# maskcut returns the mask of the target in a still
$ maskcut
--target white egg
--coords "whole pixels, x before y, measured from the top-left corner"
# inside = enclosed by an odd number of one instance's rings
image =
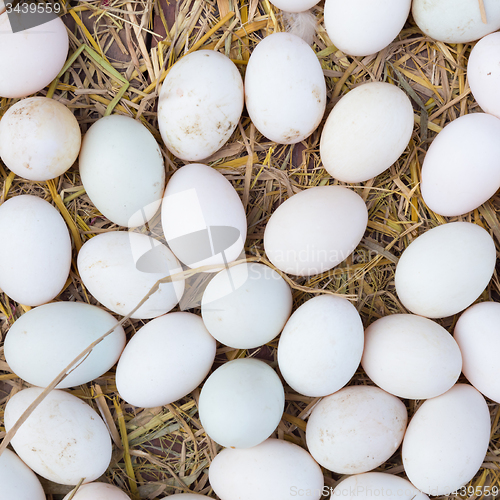
[[[278,362],[281,373],[287,383],[296,391],[307,396],[324,396],[336,392],[347,384],[358,368],[363,351],[364,336],[362,321],[355,307],[347,300],[336,296],[322,295],[308,300],[295,311],[287,323],[280,337],[278,349]]]
[[[330,270],[348,257],[360,242],[367,227],[368,215],[366,206],[362,198],[353,191],[341,186],[323,186],[310,188],[294,195],[279,206],[273,213],[266,226],[264,236],[264,247],[268,258],[280,271],[299,276],[309,276]]]
[[[270,3],[274,5],[274,6],[287,12],[303,12],[311,8],[319,3],[319,0],[270,0]]]
[[[5,11],[5,7],[4,2],[3,0],[0,0],[0,14],[1,14]]]
[[[180,493],[178,494],[174,494],[167,497],[163,497],[163,500],[209,500],[212,498],[203,495],[187,493]]]
[[[145,325],[135,334],[127,345],[118,363],[116,374],[117,389],[122,399],[135,406],[149,408],[169,404],[182,398],[198,387],[211,369],[216,354],[216,343],[206,329],[200,317],[186,312],[175,312],[156,318]],[[162,353],[156,362],[150,357],[152,346],[156,352]]]
[[[393,314],[377,320],[365,330],[365,346],[361,363],[368,377],[384,390],[401,398],[419,400],[433,398],[449,390],[461,375],[462,359],[459,347],[451,335],[440,325],[424,317],[407,314]]]
[[[45,387],[74,359],[93,342],[117,324],[117,320],[107,312],[97,307],[85,303],[71,302],[58,302],[44,305],[28,311],[15,321],[7,333],[4,346],[6,360],[12,370],[21,378],[31,384],[41,387]],[[116,326],[114,332],[97,345],[87,357],[75,367],[57,387],[62,388],[72,387],[89,382],[100,376],[110,369],[118,360],[126,342],[125,333],[121,326]]]
[[[263,39],[253,51],[249,60],[245,76],[245,101],[250,118],[260,133],[272,141],[282,144],[294,144],[302,141],[311,135],[318,127],[323,117],[326,105],[326,85],[321,65],[311,47],[299,37],[288,33],[274,33]]]
[[[72,492],[65,496],[63,500],[69,500],[70,496],[72,500],[130,500],[130,497],[117,487],[109,484],[98,482],[81,485],[72,498],[71,496]]]
[[[0,287],[10,298],[24,305],[35,306],[51,301],[61,292],[69,275],[71,260],[71,241],[68,229],[59,211],[46,201],[38,197],[30,195],[21,195],[9,199],[0,206],[0,233],[2,237],[0,241]]]
[[[394,85],[381,82],[371,82],[359,86],[346,94],[335,106],[329,115],[322,132],[320,146],[321,161],[324,167],[332,177],[343,182],[354,183],[362,182],[377,176],[392,165],[404,151],[412,135],[414,120],[413,108],[409,99],[404,92]]]
[[[477,299],[487,286],[494,272],[496,260],[495,244],[488,232],[476,224],[465,222],[454,222],[435,227],[422,234],[409,245],[402,254],[396,267],[395,282],[397,294],[403,305],[413,313],[430,318],[441,318],[453,315],[465,309]]]
[[[284,391],[283,386],[276,372],[264,362],[256,359],[245,358],[227,362],[212,373],[203,386],[198,405],[200,420],[205,431],[209,437],[219,444],[225,447],[242,448],[249,448],[260,444],[272,434],[281,420],[284,408]]]
[[[215,169],[202,164],[191,164],[178,169],[168,182],[163,199],[161,213],[162,226],[166,240],[170,248],[179,260],[191,268],[221,264],[234,261],[238,258],[243,250],[247,232],[247,222],[244,208],[237,192],[228,180]],[[221,270],[216,268],[211,271]]]
[[[205,290],[202,299],[202,314],[203,320],[209,332],[222,344],[239,349],[249,349],[263,345],[275,338],[282,330],[292,311],[292,295],[290,287],[282,277],[270,267],[256,263],[245,263],[223,270],[212,279]]]
[[[30,468],[13,452],[6,448],[0,456],[0,470],[1,498],[7,500],[46,500],[46,496],[39,480]]]
[[[490,415],[488,407],[482,395],[470,385],[458,384],[442,395],[425,401],[412,418],[403,441],[402,454],[404,469],[410,481],[420,490],[430,495],[448,495],[469,482],[481,467],[487,451],[490,438]]]
[[[35,472],[46,479],[60,484],[75,485],[84,477],[84,482],[90,482],[101,476],[107,469],[111,459],[112,447],[108,430],[102,419],[87,403],[72,395],[60,390],[52,390],[22,425],[12,439],[11,443],[20,458]],[[32,387],[16,393],[8,402],[5,408],[5,427],[8,432],[25,411],[45,389]]]
[[[100,234],[87,241],[80,250],[77,262],[79,273],[85,286],[98,301],[112,311],[123,316],[131,312],[150,291],[158,280],[183,272],[179,262],[168,248],[160,242],[144,234],[121,231]],[[142,319],[148,319],[163,315],[175,307],[184,293],[185,280],[176,280],[169,283],[163,283],[131,317]]]
[[[500,186],[500,143],[497,139],[500,135],[500,119],[484,113],[474,113],[457,118],[446,126],[432,142],[427,152],[422,166],[421,179],[421,189],[423,200],[429,208],[440,215],[453,216],[464,214],[477,208],[493,196]]]
[[[243,110],[244,95],[242,78],[235,64],[227,56],[212,50],[200,50],[184,56],[170,70],[161,88],[158,104],[158,123],[161,135],[166,146],[175,156],[188,161],[197,161],[207,158],[217,151],[227,142],[237,126]]]
[[[306,430],[306,438],[309,451],[315,460],[325,468],[339,474],[356,474],[369,471],[381,465],[392,456],[402,442],[407,423],[407,411],[405,405],[397,398],[375,387],[360,385],[347,387],[321,400],[311,413]]]
[[[487,24],[481,20],[480,2],[476,1],[464,0],[413,0],[412,7],[412,15],[419,28],[427,35],[439,41],[450,43],[467,43],[478,39],[500,28],[500,3],[496,0],[483,0],[487,19]]]
[[[65,24],[59,17],[46,23],[41,27],[37,26],[13,34],[7,13],[0,15],[0,68],[9,68],[8,72],[3,70],[0,75],[0,97],[15,98],[25,97],[38,91],[50,84],[58,74],[66,61],[69,45],[69,41]]]
[[[237,498],[241,500],[282,500],[289,499],[294,496],[307,496],[308,499],[317,500],[321,498],[324,485],[324,479],[321,469],[308,452],[301,447],[287,441],[275,439],[268,439],[262,443],[249,449],[224,449],[215,457],[210,465],[209,472],[210,485],[221,500],[232,500]]]
[[[336,47],[346,54],[354,56],[363,56],[373,54],[385,48],[398,36],[406,21],[410,12],[411,0],[351,0],[347,2],[343,0],[325,0],[324,17],[325,27],[329,37]]]
[[[111,115],[100,119],[91,126],[83,138],[79,161],[81,178],[85,189],[92,202],[103,215],[116,224],[127,227],[142,226],[154,216],[160,206],[165,184],[165,174],[162,154],[154,137],[143,124],[127,116]]]

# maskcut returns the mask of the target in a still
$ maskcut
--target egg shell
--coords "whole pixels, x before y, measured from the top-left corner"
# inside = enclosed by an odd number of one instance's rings
[[[270,0],[271,4],[280,9],[287,12],[302,12],[306,11],[319,3],[319,0]]]
[[[451,335],[440,325],[424,317],[408,314],[393,314],[376,320],[365,330],[365,346],[361,363],[368,377],[384,390],[401,398],[419,400],[433,398],[449,390],[461,375],[462,359],[459,347]]]
[[[222,344],[239,349],[248,349],[258,347],[265,344],[275,338],[282,330],[292,311],[292,293],[290,287],[280,275],[270,267],[257,263],[244,263],[239,265],[223,270],[212,279],[205,290],[202,299],[202,314],[203,320],[209,332]]]
[[[413,0],[412,7],[412,14],[416,23],[423,33],[436,40],[448,43],[467,43],[478,39],[500,28],[500,3],[496,0],[482,0],[486,12],[487,23],[483,23],[481,18],[480,3],[468,0]]]
[[[9,68],[9,71],[3,71],[0,75],[0,96],[10,98],[21,98],[37,92],[50,84],[58,74],[66,61],[69,47],[69,41],[65,25],[60,18],[56,18],[42,25],[43,29],[38,26],[13,34],[7,13],[2,13],[0,17],[0,68]]]
[[[160,206],[165,184],[165,173],[162,154],[158,145],[152,134],[141,122],[129,117],[120,115],[112,115],[101,118],[90,127],[83,139],[79,161],[81,178],[85,189],[92,202],[103,215],[116,224],[127,227],[138,227],[151,220]]]
[[[399,399],[376,387],[360,385],[347,387],[321,400],[311,413],[306,430],[306,439],[309,452],[318,463],[327,469],[339,474],[356,474],[369,471],[381,465],[392,456],[402,442],[407,423],[407,411],[405,405]]]
[[[340,0],[326,0],[324,10],[324,20],[327,33],[334,45],[346,54],[354,56],[361,56],[373,54],[385,48],[398,36],[406,21],[410,12],[411,0],[351,0],[347,2]]]
[[[36,196],[28,195],[21,195],[9,199],[0,206],[0,233],[2,237],[0,241],[0,288],[12,299],[25,305],[36,306],[50,301],[60,293],[68,277],[71,263],[71,239],[66,225],[58,210],[46,201]]]
[[[484,113],[474,113],[456,118],[444,128],[432,142],[427,152],[422,166],[421,179],[421,190],[423,199],[429,208],[440,215],[449,216],[462,215],[477,208],[493,196],[500,186],[500,131],[500,119]]]
[[[87,403],[72,395],[60,390],[52,390],[36,408],[18,430],[10,442],[19,456],[34,472],[47,479],[60,484],[75,485],[84,477],[84,482],[90,482],[101,476],[106,470],[111,460],[112,446],[108,430],[102,419]],[[25,411],[45,389],[32,387],[16,393],[8,402],[5,408],[5,427],[8,433]]]
[[[315,53],[307,43],[296,35],[281,32],[269,35],[257,45],[250,56],[245,75],[245,99],[247,111],[256,128],[267,138],[280,144],[294,144],[302,141],[311,135],[318,127],[324,114],[326,105],[326,85],[323,71]]]
[[[407,247],[401,256],[397,265],[395,275],[395,284],[398,297],[404,306],[413,313],[430,318],[442,318],[456,314],[471,305],[481,294],[489,283],[494,271],[496,260],[495,244],[488,232],[476,224],[465,222],[454,222],[435,227],[422,234]]]
[[[346,299],[328,295],[323,295],[312,298],[300,306],[293,314],[287,323],[280,337],[278,348],[278,362],[281,373],[287,383],[296,391],[307,396],[318,397],[334,393],[346,385],[357,370],[363,351],[364,335],[362,321],[355,307]]]
[[[241,500],[285,500],[297,495],[299,491],[312,492],[306,497],[312,500],[317,500],[321,498],[324,485],[324,479],[321,469],[308,452],[299,446],[283,440],[273,439],[268,439],[262,443],[252,448],[246,449],[224,449],[215,457],[210,465],[209,472],[210,485],[221,500],[232,500],[237,498]]]
[[[200,317],[186,312],[175,312],[157,318],[149,322],[134,335],[123,352],[116,369],[116,385],[121,398],[134,406],[150,408],[172,403],[187,395],[197,387],[209,373],[215,358],[216,343],[206,329]],[[150,357],[152,346],[156,352],[161,352],[161,358]]]
[[[377,176],[392,165],[404,151],[412,135],[414,120],[413,108],[409,99],[404,92],[394,85],[381,82],[371,82],[359,86],[343,96],[330,113],[323,129],[320,145],[321,160],[324,167],[332,177],[343,182],[354,183],[362,182]]]
[[[46,500],[46,496],[39,480],[33,472],[15,453],[8,449],[5,449],[0,456],[0,479],[1,489],[0,498],[7,500]]]
[[[486,402],[481,394],[470,385],[458,384],[444,394],[426,401],[422,404],[413,417],[408,427],[403,443],[402,451],[403,465],[408,478],[418,489],[430,495],[447,495],[467,484],[475,475],[481,466],[487,451],[490,438],[490,414]]]
[[[4,347],[6,360],[12,370],[21,378],[31,384],[41,387],[47,387],[57,375],[94,341],[116,325],[114,332],[97,345],[87,357],[75,367],[63,381],[58,384],[57,388],[65,388],[87,383],[102,375],[112,367],[118,360],[126,342],[125,333],[121,326],[116,326],[118,321],[107,312],[95,306],[77,302],[59,302],[43,305],[24,313],[10,328],[5,339]]]
[[[2,14],[5,10],[5,6],[3,0],[0,0],[0,14]]]
[[[123,316],[131,312],[149,292],[159,279],[182,272],[180,264],[167,246],[147,235],[133,232],[117,231],[100,234],[87,241],[80,250],[77,261],[79,273],[85,286],[98,301],[112,311]],[[146,319],[157,317],[166,313],[176,306],[184,292],[185,280],[177,280],[170,283],[161,283],[158,290],[152,294],[140,308],[132,314],[131,318]]]
[[[203,164],[191,164],[178,169],[168,182],[163,199],[161,213],[162,226],[166,240],[170,248],[179,260],[191,268],[221,264],[236,260],[243,250],[247,232],[247,222],[244,208],[237,192],[228,180],[216,170]],[[221,270],[216,267],[212,271]]]
[[[98,482],[83,484],[78,489],[76,493],[72,498],[72,500],[130,500],[130,497],[117,487],[109,484]],[[72,492],[65,496],[63,500],[69,500],[71,496]]]
[[[299,276],[309,276],[330,270],[348,257],[360,242],[367,227],[368,213],[363,199],[353,191],[341,186],[321,186],[307,189],[289,198],[276,209],[267,223],[264,234],[264,247],[268,258],[280,271]]]
[[[231,361],[224,364],[212,373],[205,383],[200,394],[198,409],[201,423],[207,435],[223,447],[248,448],[258,445],[268,438],[273,433],[280,421],[284,410],[284,391],[282,383],[274,370],[261,360],[245,358]]]

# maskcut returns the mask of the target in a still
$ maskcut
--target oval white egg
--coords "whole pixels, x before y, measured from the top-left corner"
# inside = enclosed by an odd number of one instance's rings
[[[144,234],[121,231],[100,234],[87,241],[80,250],[77,262],[79,273],[85,286],[98,301],[112,311],[123,316],[131,312],[150,291],[158,280],[180,273],[182,269],[178,261],[166,245]],[[148,319],[163,315],[175,307],[184,293],[185,280],[176,280],[169,283],[161,283],[158,290],[153,293],[139,309],[132,314],[131,318]]]
[[[256,359],[245,358],[231,361],[224,364],[212,373],[203,386],[200,396],[198,405],[200,420],[205,431],[209,437],[219,444],[225,447],[242,448],[249,448],[260,444],[272,434],[280,422],[284,408],[284,391],[283,386],[276,372],[264,362]]]
[[[36,196],[28,195],[19,195],[8,200],[0,206],[0,233],[2,237],[0,241],[0,287],[10,298],[24,305],[35,306],[51,301],[61,292],[69,275],[71,260],[71,241],[68,229],[59,211],[46,201]]]
[[[321,161],[324,167],[332,177],[343,182],[354,183],[362,182],[377,176],[392,165],[404,151],[412,135],[414,120],[413,108],[409,99],[404,92],[394,85],[381,82],[372,82],[358,86],[341,98],[329,115],[322,132],[320,146]]]
[[[367,227],[368,213],[363,199],[353,191],[341,186],[322,186],[310,188],[294,195],[279,206],[272,214],[266,226],[264,236],[264,247],[268,258],[280,271],[299,276],[309,276],[330,270],[348,257],[360,242]]]
[[[108,430],[102,419],[88,404],[76,397],[61,390],[52,390],[22,425],[10,442],[19,456],[34,472],[47,479],[60,484],[75,485],[84,477],[84,482],[90,482],[101,476],[107,469],[111,459],[112,447]],[[8,432],[27,408],[31,405],[44,389],[32,387],[16,393],[8,402],[5,408],[5,427]]]
[[[311,413],[306,430],[307,445],[310,453],[319,464],[329,470],[339,474],[356,474],[369,471],[379,466],[392,456],[401,443],[406,429],[407,419],[407,410],[401,400],[376,387],[360,385],[347,387],[321,400]]]
[[[152,134],[142,123],[129,117],[120,115],[111,115],[100,119],[91,126],[83,138],[79,161],[81,178],[85,189],[92,202],[105,217],[116,224],[127,227],[138,227],[151,220],[160,206],[165,184],[165,174],[162,154],[158,145]]]
[[[324,483],[324,479],[321,469],[308,452],[299,446],[284,440],[274,439],[268,439],[262,443],[252,448],[246,449],[224,449],[215,457],[210,465],[209,472],[210,485],[221,500],[232,500],[236,498],[240,500],[284,500],[294,496],[299,496],[299,492],[310,492],[307,498],[317,500],[321,499]]]
[[[117,487],[109,484],[98,482],[84,484],[80,486],[72,498],[71,496],[72,492],[65,496],[63,500],[69,500],[70,496],[73,500],[130,500],[130,497]]]
[[[228,180],[215,169],[202,164],[191,164],[178,169],[168,182],[162,202],[161,218],[164,234],[169,247],[180,261],[191,268],[221,264],[234,261],[238,258],[243,250],[247,232],[247,222],[244,208],[237,192]],[[216,267],[213,271],[221,270]]]
[[[149,408],[169,404],[182,398],[198,387],[210,371],[215,357],[216,343],[206,329],[200,317],[186,312],[174,312],[152,320],[140,329],[132,338],[121,355],[116,372],[116,381],[117,389],[122,399],[135,406]],[[155,351],[162,353],[159,363],[152,362],[150,355],[153,345]]]
[[[178,494],[174,494],[167,497],[163,497],[163,500],[207,500],[211,498],[203,495],[187,493],[180,493]]]
[[[302,12],[306,11],[314,6],[319,3],[319,0],[270,0],[270,3],[274,5],[274,6],[287,12]]]
[[[419,400],[433,398],[449,390],[459,378],[462,366],[462,359],[459,347],[451,335],[440,325],[424,317],[407,314],[393,314],[376,320],[365,330],[365,346],[361,363],[368,377],[384,390],[401,398]]]
[[[278,361],[280,372],[287,383],[296,391],[307,396],[319,397],[334,393],[346,385],[357,370],[363,351],[364,335],[362,321],[355,307],[347,300],[336,296],[322,295],[308,300],[295,311],[287,323],[280,337],[278,348]]]
[[[373,54],[385,48],[398,36],[406,21],[410,12],[411,0],[351,0],[347,2],[340,0],[325,0],[324,17],[325,27],[329,37],[336,47],[346,54],[354,56],[363,56]]]
[[[84,303],[72,302],[57,302],[40,306],[25,313],[12,325],[7,334],[4,346],[6,360],[13,372],[29,383],[41,387],[46,387],[74,359],[93,342],[116,325],[118,321],[107,312],[95,306]],[[125,332],[121,326],[116,326],[113,333],[100,342],[84,360],[78,363],[65,379],[58,384],[57,388],[65,388],[87,383],[102,375],[117,362],[126,343]]]
[[[467,484],[481,467],[487,451],[490,438],[490,414],[486,402],[481,394],[470,385],[458,384],[442,395],[425,401],[412,418],[403,441],[402,454],[404,469],[409,479],[418,489],[430,495],[447,495]]]
[[[204,323],[211,335],[224,345],[239,349],[248,349],[258,347],[265,344],[275,338],[282,330],[292,311],[292,293],[290,287],[282,277],[270,267],[257,263],[245,263],[223,270],[214,277],[205,289],[202,299],[202,315]]]
[[[472,304],[486,288],[493,274],[496,261],[496,253],[494,241],[486,230],[475,224],[466,222],[454,222],[435,227],[422,234],[409,245],[402,254],[396,267],[395,280],[396,292],[403,305],[413,313],[430,318],[442,318],[456,314]]]
[[[311,135],[318,127],[323,117],[326,105],[326,85],[321,65],[311,47],[299,37],[288,33],[274,33],[263,39],[252,52],[247,67],[245,77],[245,102],[250,118],[259,132],[272,141],[282,144],[294,144],[302,141]]]

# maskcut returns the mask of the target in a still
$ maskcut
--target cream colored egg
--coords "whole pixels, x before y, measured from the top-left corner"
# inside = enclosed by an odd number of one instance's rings
[[[276,439],[269,439],[251,449],[233,449],[227,448],[221,451],[210,464],[209,473],[210,484],[217,495],[221,500],[232,500],[237,498],[241,500],[284,500],[296,496],[304,496],[312,500],[319,500],[322,496],[324,481],[321,469],[308,452],[301,447],[287,441]]]
[[[392,165],[404,151],[412,135],[414,119],[413,108],[409,99],[404,92],[394,85],[381,82],[374,82],[361,85],[348,93],[337,103],[328,117],[322,132],[320,146],[321,161],[324,167],[332,177],[343,182],[354,183],[362,182],[377,176]]]
[[[403,443],[402,452],[403,464],[406,474],[413,485],[428,495],[448,495],[464,486],[475,476],[482,464],[487,451],[490,438],[490,415],[488,407],[482,395],[470,385],[458,384],[442,395],[425,401],[412,418],[407,430]]]
[[[384,390],[401,398],[419,400],[433,398],[449,390],[461,375],[462,359],[459,347],[451,335],[440,325],[424,317],[407,314],[393,314],[377,320],[365,330],[365,345],[361,365],[371,380]]]
[[[321,65],[311,47],[299,37],[288,33],[274,33],[262,40],[252,52],[245,74],[245,101],[250,118],[259,132],[272,141],[282,144],[294,144],[302,141],[311,135],[318,127],[323,117],[326,105],[326,85]]]
[[[25,305],[34,306],[41,305],[54,299],[62,290],[68,277],[71,263],[71,242],[68,229],[60,213],[48,202],[38,197],[30,195],[21,195],[9,199],[0,206],[0,281],[0,288],[12,299]]]
[[[406,21],[410,12],[411,0],[351,0],[347,2],[340,0],[325,0],[324,17],[325,27],[330,38],[336,47],[346,54],[354,56],[361,56],[373,54],[385,48],[398,36]]]
[[[423,33],[439,41],[450,43],[467,43],[478,39],[500,28],[500,3],[496,0],[482,0],[485,8],[487,23],[482,22],[480,7],[480,3],[468,0],[414,0],[412,4],[412,14],[416,23]]]
[[[137,332],[127,345],[118,363],[116,374],[116,385],[122,399],[135,406],[150,408],[172,403],[187,395],[199,385],[207,375],[212,366],[215,357],[216,343],[206,329],[200,317],[186,312],[175,312],[159,317],[148,323]],[[162,355],[158,357],[150,357],[152,347]]]
[[[101,476],[107,469],[111,459],[112,446],[108,430],[102,419],[87,403],[72,395],[60,390],[53,390],[43,400],[17,431],[11,443],[19,457],[35,472],[46,479],[60,484],[75,485],[84,477],[84,482],[90,482]],[[33,387],[17,392],[8,402],[5,409],[5,427],[8,432],[23,413],[44,390]]]
[[[303,12],[311,8],[320,2],[318,0],[270,0],[270,3],[274,5],[274,6],[287,12]]]
[[[299,276],[310,276],[328,271],[346,259],[355,249],[361,240],[366,229],[368,218],[367,208],[362,198],[353,191],[341,186],[322,186],[307,189],[293,196],[280,205],[273,213],[266,226],[264,236],[264,248],[270,261],[283,272]]]
[[[8,72],[3,70],[0,75],[0,97],[16,98],[25,97],[38,91],[50,84],[58,74],[66,61],[69,45],[69,41],[65,25],[59,17],[44,24],[13,34],[7,13],[0,15],[0,68],[9,68]]]
[[[438,226],[422,234],[408,246],[401,256],[396,268],[395,281],[397,294],[403,305],[412,313],[431,318],[442,318],[456,314],[472,304],[484,290],[492,277],[496,261],[496,252],[493,240],[486,230],[475,224],[466,222],[454,222]]]
[[[159,208],[165,185],[165,174],[162,154],[156,141],[147,128],[138,121],[126,116],[112,115],[100,119],[91,126],[85,135],[82,144],[79,161],[81,178],[85,189],[92,202],[103,215],[116,224],[127,227],[138,227],[151,220]]]
[[[100,234],[87,241],[80,250],[77,261],[79,273],[86,288],[100,303],[112,311],[123,316],[129,314],[146,296],[158,280],[183,272],[179,262],[166,245],[144,234],[121,231]],[[148,319],[163,315],[176,306],[184,292],[185,283],[183,279],[159,285],[159,289],[153,293],[139,309],[132,314],[131,318]]]
[[[68,500],[71,498],[73,500],[130,500],[130,497],[117,487],[109,484],[98,482],[81,485],[77,490],[77,492],[71,497],[72,492],[65,496],[63,500]]]
[[[57,101],[43,97],[34,97],[19,101],[8,109],[0,121],[0,156],[8,168],[19,176],[29,180],[42,181],[60,176],[73,165],[79,154],[81,142],[81,132],[77,121],[72,112],[65,106]]]
[[[339,474],[356,474],[369,471],[381,465],[392,456],[402,442],[407,423],[407,410],[402,401],[376,387],[361,385],[347,387],[321,400],[311,413],[306,430],[307,445],[310,453],[319,464],[329,470]]]
[[[347,300],[336,296],[322,295],[308,300],[295,311],[287,323],[280,337],[278,348],[278,362],[281,373],[287,383],[296,391],[307,396],[319,397],[334,393],[347,384],[358,368],[363,351],[364,336],[362,321],[355,307]]]
[[[423,199],[429,208],[440,215],[449,216],[462,215],[475,209],[491,198],[500,186],[500,131],[500,119],[484,113],[474,113],[457,118],[446,126],[433,141],[426,154],[422,168],[421,190]]]

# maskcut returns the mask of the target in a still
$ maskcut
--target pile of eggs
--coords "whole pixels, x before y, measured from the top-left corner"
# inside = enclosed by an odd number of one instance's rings
[[[34,472],[58,484],[74,486],[84,479],[73,500],[126,500],[130,497],[114,486],[95,481],[109,468],[113,447],[105,422],[87,403],[63,390],[98,379],[116,364],[116,387],[122,399],[134,407],[153,408],[180,400],[202,384],[197,410],[205,433],[223,448],[209,466],[210,485],[221,500],[277,500],[304,495],[317,500],[326,492],[321,468],[347,476],[331,494],[344,496],[381,489],[405,492],[392,497],[425,500],[428,495],[446,495],[468,483],[480,469],[489,444],[491,425],[485,396],[500,404],[496,365],[500,303],[476,301],[490,282],[496,265],[496,249],[490,234],[476,223],[456,222],[436,226],[415,239],[400,256],[394,281],[399,300],[410,313],[384,316],[365,328],[355,307],[343,297],[326,294],[313,297],[293,311],[291,288],[283,276],[313,276],[330,270],[348,258],[362,239],[368,224],[367,204],[351,188],[338,185],[311,187],[287,199],[272,213],[264,233],[264,250],[273,267],[245,260],[246,214],[238,193],[222,174],[201,162],[224,146],[236,129],[245,105],[252,122],[262,135],[279,144],[295,144],[309,137],[324,119],[327,97],[323,70],[311,47],[294,33],[277,33],[266,36],[251,54],[243,81],[233,61],[216,51],[200,50],[184,56],[173,66],[161,88],[158,104],[158,127],[165,146],[174,156],[191,163],[177,170],[166,183],[163,155],[152,133],[139,121],[117,114],[98,119],[81,139],[79,124],[67,106],[46,97],[27,97],[48,85],[60,72],[68,52],[68,36],[60,18],[45,24],[46,30],[11,34],[6,12],[0,15],[0,66],[13,69],[0,74],[0,96],[19,99],[0,120],[0,158],[13,173],[30,181],[46,181],[62,175],[78,160],[81,179],[88,197],[103,216],[123,229],[94,235],[77,251],[76,268],[85,288],[104,308],[77,302],[52,302],[66,286],[72,262],[72,238],[58,209],[33,194],[11,197],[0,206],[0,288],[13,300],[32,308],[16,320],[5,337],[4,354],[10,369],[31,386],[12,395],[5,408],[4,423],[8,432],[50,383],[90,345],[97,344],[36,407],[15,434],[0,458],[0,497],[44,500],[45,494]],[[478,2],[407,0],[325,0],[324,25],[335,47],[355,57],[381,51],[400,33],[410,11],[422,32],[444,43],[467,43],[481,38],[470,54],[468,75],[471,91],[484,112],[462,116],[446,126],[429,147],[422,168],[421,194],[427,207],[443,216],[463,215],[480,206],[500,188],[500,32],[500,3],[484,0],[487,19],[482,21]],[[414,109],[405,92],[390,83],[372,82],[358,86],[340,99],[324,122],[320,144],[321,161],[332,178],[349,184],[367,181],[389,168],[405,150],[413,133]],[[307,451],[294,443],[272,437],[284,413],[284,382],[299,394],[322,399],[310,411],[306,431]],[[258,358],[230,360],[212,372],[218,342],[233,349],[254,349],[278,337],[278,372]],[[181,302],[186,286],[183,270],[200,268],[213,276],[201,297],[201,315],[171,311]],[[388,460],[401,445],[405,478],[373,471]],[[301,17],[318,2],[314,0],[273,0],[274,5]],[[111,313],[149,321],[127,342],[122,324]],[[138,231],[160,211],[165,243]],[[360,364],[374,385],[348,385]],[[452,335],[434,320],[461,313]],[[404,400],[424,400],[410,422]],[[167,497],[189,500],[208,498],[197,494],[178,494]],[[471,384],[456,383],[462,372]],[[28,57],[30,62],[22,67],[13,64]],[[151,356],[152,347],[163,356]]]

